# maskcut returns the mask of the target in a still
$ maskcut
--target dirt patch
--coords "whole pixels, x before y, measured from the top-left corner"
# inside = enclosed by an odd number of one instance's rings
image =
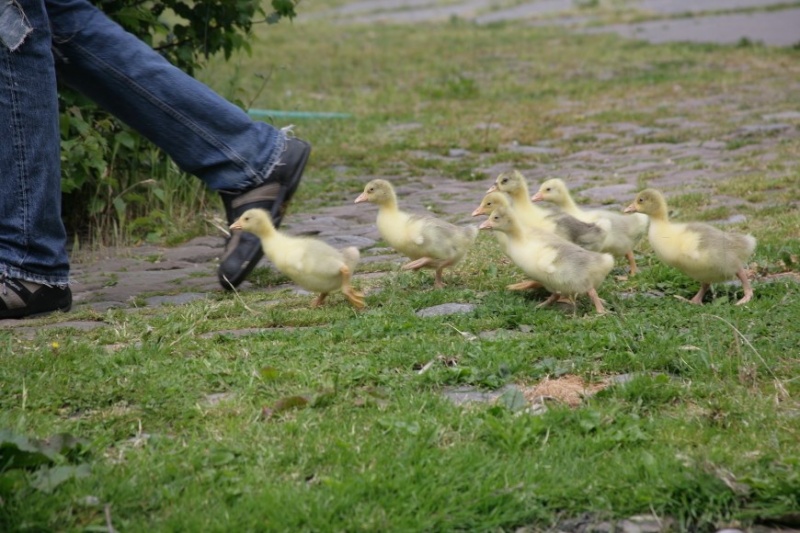
[[[553,379],[547,377],[535,385],[520,385],[519,388],[528,402],[532,404],[541,404],[548,400],[554,400],[576,408],[583,402],[584,398],[591,396],[613,384],[611,380],[606,379],[600,382],[589,383],[579,376],[573,375],[566,375]]]

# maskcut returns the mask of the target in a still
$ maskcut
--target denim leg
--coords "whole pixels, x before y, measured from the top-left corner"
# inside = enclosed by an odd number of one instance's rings
[[[0,9],[0,275],[63,287],[69,281],[69,263],[65,247],[66,233],[61,217],[60,160],[60,143],[56,81],[49,28],[43,0],[18,0],[14,2],[2,2]]]
[[[277,163],[285,145],[285,133],[266,123],[252,121],[248,115],[203,84],[172,65],[148,45],[126,31],[86,0],[44,0],[51,23],[60,79],[83,93],[138,131],[166,152],[182,170],[200,177],[212,190],[241,191],[263,182]]]

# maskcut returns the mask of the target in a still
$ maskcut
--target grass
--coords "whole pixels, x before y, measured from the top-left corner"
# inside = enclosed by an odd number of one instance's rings
[[[261,307],[258,293],[242,294],[252,314],[234,299],[182,306],[167,313],[149,310],[132,315],[114,310],[96,318],[107,324],[101,331],[78,335],[68,330],[39,334],[34,341],[4,340],[14,354],[3,361],[3,425],[41,437],[64,430],[88,439],[92,476],[65,484],[51,495],[25,488],[3,505],[4,524],[18,528],[73,529],[103,522],[103,503],[110,502],[118,529],[433,530],[505,528],[529,524],[544,527],[561,517],[588,512],[619,517],[649,511],[676,518],[686,528],[783,514],[796,506],[797,398],[794,320],[798,311],[798,284],[778,282],[758,287],[758,299],[744,310],[717,302],[705,308],[641,296],[621,300],[607,287],[605,293],[616,313],[606,317],[564,315],[556,311],[532,311],[530,299],[496,290],[457,288],[431,292],[426,277],[402,273],[381,281],[383,290],[369,297],[370,310],[357,315],[339,301],[320,312],[307,309],[307,297],[290,297],[280,306]],[[462,410],[443,398],[442,388],[457,385],[496,388],[506,383],[530,383],[553,372],[555,364],[587,377],[634,373],[631,383],[607,390],[576,410],[555,405],[542,416],[516,415],[509,410],[484,404]],[[420,320],[414,310],[454,299],[479,304],[471,315]],[[638,286],[657,286],[691,292],[689,284],[652,267]],[[299,394],[311,398],[308,408],[281,411],[264,421],[262,409]],[[511,331],[530,325],[527,335],[470,341],[458,332]],[[279,328],[236,338],[205,332],[244,327]],[[437,365],[421,376],[416,369],[439,353],[456,361],[454,366]],[[489,283],[470,270],[459,272],[465,287]],[[209,403],[208,394],[225,393],[220,403]],[[102,504],[81,504],[91,495]],[[730,489],[731,478],[744,488]]]
[[[0,478],[0,530],[16,531],[123,531],[480,531],[543,530],[587,513],[598,521],[651,513],[682,530],[703,531],[785,518],[800,506],[800,413],[796,323],[800,308],[800,285],[790,277],[758,278],[755,299],[744,308],[733,306],[740,286],[719,284],[702,308],[678,300],[694,295],[698,284],[655,260],[645,243],[637,255],[643,273],[627,280],[610,276],[599,291],[612,313],[601,318],[581,299],[576,312],[533,308],[542,295],[510,293],[503,286],[521,279],[518,271],[502,259],[490,235],[480,234],[475,250],[446,277],[449,287],[434,291],[429,273],[400,272],[394,263],[378,262],[363,270],[388,273],[356,280],[367,293],[368,309],[357,313],[337,294],[322,309],[309,309],[310,296],[282,290],[218,294],[186,305],[100,312],[84,309],[67,316],[104,325],[88,331],[43,327],[66,320],[61,315],[41,318],[30,339],[12,330],[0,330],[0,428],[40,439],[63,431],[84,440],[83,453],[56,455],[55,465],[88,464],[92,470],[45,491],[31,474],[7,469]],[[622,121],[648,126],[669,115],[708,125],[691,139],[728,141],[740,126],[731,109],[745,100],[750,113],[797,109],[797,51],[681,45],[650,46],[603,36],[578,36],[508,24],[482,28],[458,22],[420,27],[359,27],[300,22],[268,28],[254,43],[255,55],[208,68],[207,80],[225,80],[235,71],[241,94],[253,94],[259,82],[243,73],[269,73],[271,82],[254,107],[350,112],[354,119],[297,123],[297,135],[314,140],[314,156],[294,209],[311,210],[351,200],[367,177],[486,179],[493,165],[559,165],[575,152],[637,147],[637,140],[566,139],[558,132],[573,125],[610,133]],[[775,159],[746,155],[718,156],[714,170],[725,177],[701,183],[713,192],[671,191],[683,219],[707,208],[709,215],[748,212],[747,221],[734,227],[760,238],[752,264],[759,276],[799,271],[797,157],[800,141],[793,133],[751,139]],[[630,381],[607,388],[575,408],[551,401],[543,414],[527,414],[508,401],[457,406],[444,393],[453,386],[491,392],[509,385],[522,389],[546,378],[573,374],[595,383],[608,376],[629,375]],[[507,144],[535,145],[547,139],[564,152],[545,161],[505,150]],[[470,313],[422,319],[415,311],[451,301],[476,305]],[[285,277],[264,268],[254,276],[260,286],[281,288]],[[720,193],[741,200],[746,208],[724,211],[708,201]],[[603,183],[620,183],[605,167],[592,169]],[[446,155],[453,148],[469,152],[457,161],[419,154]]]

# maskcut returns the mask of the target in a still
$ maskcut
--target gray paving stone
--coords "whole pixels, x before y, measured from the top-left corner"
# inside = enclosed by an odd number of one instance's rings
[[[573,0],[542,0],[534,2],[528,2],[506,9],[494,10],[488,13],[477,16],[475,20],[480,24],[486,24],[505,21],[509,21],[546,16],[573,10],[575,7]],[[567,20],[571,23],[576,23],[587,19],[581,18],[571,18],[569,19],[558,19],[561,24],[565,23]]]
[[[637,9],[664,14],[682,14],[706,12],[735,10],[749,8],[763,8],[772,5],[781,5],[781,0],[704,0],[700,1],[694,0],[638,0],[640,1],[632,5]]]
[[[200,300],[207,299],[208,295],[204,293],[198,293],[188,292],[174,295],[158,296],[150,297],[145,300],[146,305],[150,306],[165,305],[165,304],[172,305],[180,305]]]
[[[780,120],[785,121],[790,120],[800,121],[800,111],[787,111],[783,112],[775,113],[763,115],[763,120]]]
[[[453,303],[447,303],[422,309],[416,312],[416,316],[428,318],[426,317],[444,316],[454,314],[463,314],[472,312],[477,307],[473,304]]]
[[[738,44],[742,39],[774,46],[792,46],[800,42],[800,9],[786,9],[772,12],[741,13],[687,18],[647,21],[634,24],[619,24],[581,29],[586,33],[616,33],[623,37],[644,40],[653,43],[680,42],[695,42],[729,44]]]
[[[224,252],[224,239],[220,237],[214,240],[218,242],[218,246],[199,245],[188,243],[187,245],[176,248],[165,250],[164,255],[165,260],[177,263],[205,263],[218,258]]]
[[[355,246],[360,249],[369,248],[375,244],[375,240],[364,237],[352,235],[348,235],[333,235],[323,239],[329,244],[338,249]]]
[[[83,331],[89,331],[107,326],[105,323],[96,321],[79,321],[67,320],[60,322],[50,324],[33,326],[27,326],[24,324],[34,322],[36,318],[24,320],[0,320],[0,331],[5,330],[13,330],[14,334],[29,339],[34,339],[40,333],[46,331],[68,329]]]

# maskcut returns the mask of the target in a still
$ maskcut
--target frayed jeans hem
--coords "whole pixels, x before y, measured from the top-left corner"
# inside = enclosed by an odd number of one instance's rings
[[[219,189],[218,192],[232,194],[236,194],[248,191],[270,181],[270,177],[275,169],[280,163],[281,158],[287,147],[288,132],[290,131],[290,127],[277,130],[275,141],[275,150],[266,163],[262,168],[261,172],[247,178],[235,189]]]
[[[15,267],[0,263],[0,277],[5,277],[12,278],[39,284],[61,288],[66,288],[70,284],[68,276],[66,278],[59,276],[46,276],[34,274],[24,270]]]

